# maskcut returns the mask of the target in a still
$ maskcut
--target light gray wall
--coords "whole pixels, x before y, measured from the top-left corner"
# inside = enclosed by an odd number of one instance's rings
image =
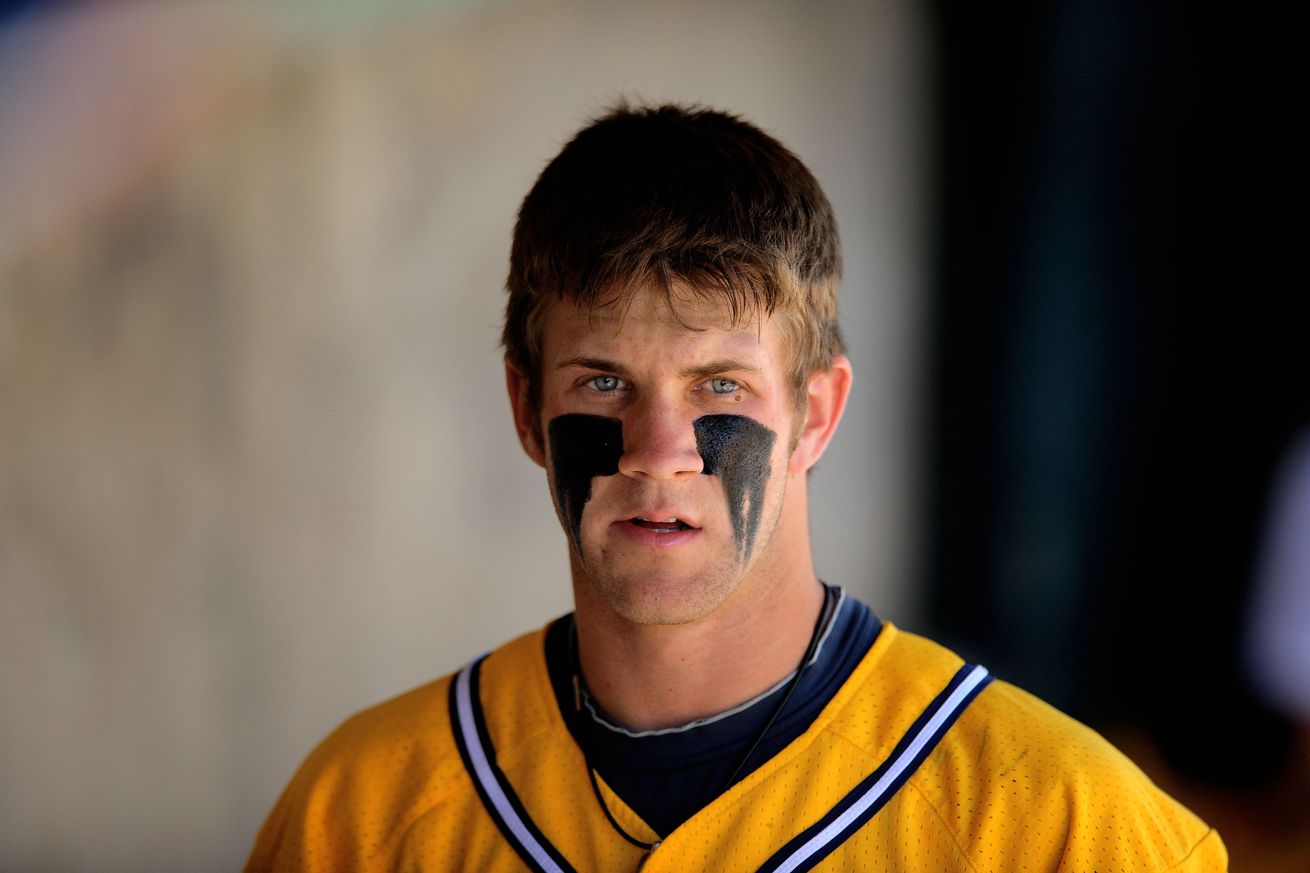
[[[819,571],[870,601],[885,617],[912,622],[916,600],[905,584],[916,526],[922,304],[918,261],[926,160],[923,28],[911,2],[668,2],[644,5],[557,0],[430,9],[402,2],[389,16],[275,17],[213,4],[93,4],[78,13],[11,26],[0,42],[0,870],[232,870],[244,858],[259,822],[305,752],[347,713],[450,670],[472,655],[569,609],[564,547],[539,470],[520,454],[511,429],[496,342],[509,235],[519,198],[571,132],[618,95],[695,100],[740,112],[778,135],[811,164],[837,207],[846,245],[845,325],[858,378],[847,421],[812,482]]]

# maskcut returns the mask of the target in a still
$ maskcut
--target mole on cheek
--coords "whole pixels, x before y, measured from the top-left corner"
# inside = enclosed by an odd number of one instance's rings
[[[556,503],[574,547],[581,553],[580,529],[583,510],[590,496],[592,478],[617,474],[619,460],[623,452],[622,427],[620,420],[583,414],[566,414],[555,418],[547,425]]]
[[[777,434],[750,417],[728,414],[701,416],[693,422],[698,451],[703,461],[703,474],[718,476],[723,484],[740,562],[745,563],[752,551],[762,514],[764,490],[771,471],[771,453]]]

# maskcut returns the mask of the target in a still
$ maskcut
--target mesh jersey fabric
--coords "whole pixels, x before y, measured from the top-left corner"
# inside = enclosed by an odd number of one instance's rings
[[[979,695],[905,784],[870,821],[813,869],[825,871],[1092,871],[1225,871],[1226,853],[1217,833],[1160,790],[1100,736],[1014,686],[995,680]],[[264,823],[246,867],[246,871],[519,871],[524,866],[485,810],[457,750],[448,717],[449,676],[352,717],[318,746],[297,772]],[[803,734],[671,833],[645,861],[642,871],[754,871],[781,846],[824,814],[883,761],[963,661],[948,650],[884,622],[883,631],[851,676]],[[544,628],[497,649],[482,664],[481,705],[498,762],[539,830],[578,871],[631,871],[645,854],[615,833],[595,802],[580,753],[560,715],[545,668]],[[638,837],[654,839],[644,822],[602,783],[608,805],[625,828]]]

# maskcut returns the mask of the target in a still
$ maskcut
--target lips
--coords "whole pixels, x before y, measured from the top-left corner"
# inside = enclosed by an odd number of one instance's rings
[[[694,529],[694,527],[675,517],[658,520],[652,520],[637,516],[630,519],[630,523],[637,526],[656,533],[674,533]]]

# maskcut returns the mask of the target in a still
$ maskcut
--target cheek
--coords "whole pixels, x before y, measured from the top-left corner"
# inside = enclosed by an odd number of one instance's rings
[[[722,482],[740,560],[744,564],[751,554],[762,515],[765,489],[772,471],[772,452],[777,439],[777,433],[747,416],[721,414],[704,416],[693,422],[699,452],[703,461],[705,474],[717,476]]]
[[[618,472],[618,463],[623,451],[621,422],[615,419],[579,414],[566,414],[553,419],[548,426],[550,457],[556,504],[575,547],[579,546],[580,528],[583,509],[590,496],[592,480],[598,476],[612,476]]]
[[[698,451],[704,463],[703,472],[707,475],[742,477],[751,477],[755,474],[766,480],[770,471],[772,449],[777,440],[777,433],[752,418],[740,415],[718,414],[702,416],[693,422]]]

